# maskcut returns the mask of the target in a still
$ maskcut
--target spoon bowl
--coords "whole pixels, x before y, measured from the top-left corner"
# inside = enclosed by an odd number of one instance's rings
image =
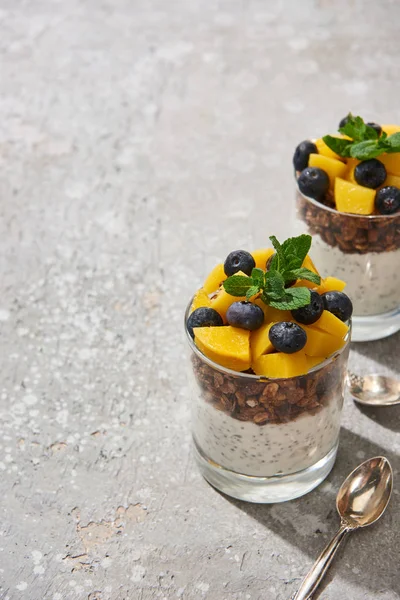
[[[393,474],[389,461],[383,457],[376,457],[366,461],[357,467],[346,479],[343,483],[338,493],[336,503],[338,512],[342,519],[354,528],[367,526],[379,519],[385,510],[390,498],[392,491]]]
[[[400,403],[400,381],[394,378],[376,374],[362,376],[347,372],[347,382],[349,390],[355,401],[361,404],[369,406],[388,406],[395,405]]]
[[[339,530],[332,540],[324,549],[303,581],[293,600],[309,600],[312,596],[328,569],[340,545],[347,535],[356,529],[370,525],[379,519],[384,512],[390,499],[393,483],[393,473],[389,462],[386,458],[379,456],[367,460],[350,473],[341,486],[337,496],[336,504],[338,512],[341,518],[341,525]]]

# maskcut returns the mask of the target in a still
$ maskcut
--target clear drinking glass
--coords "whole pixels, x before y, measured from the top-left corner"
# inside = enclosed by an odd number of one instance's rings
[[[352,299],[354,309],[353,318],[352,341],[367,341],[383,338],[400,330],[400,214],[386,215],[361,215],[342,213],[301,194],[297,189],[296,231],[307,232],[313,236],[312,249],[312,257],[318,265],[323,265],[326,272],[323,276],[333,274],[347,283],[345,293]]]
[[[337,451],[343,402],[344,385],[349,348],[350,329],[343,348],[305,375],[284,379],[270,379],[252,374],[236,372],[218,365],[201,353],[190,336],[185,326],[189,347],[189,369],[191,384],[192,408],[192,428],[196,460],[202,474],[214,487],[230,496],[247,501],[262,503],[274,503],[288,500],[304,495],[322,482],[333,467]],[[185,324],[189,314],[190,304],[185,315]]]

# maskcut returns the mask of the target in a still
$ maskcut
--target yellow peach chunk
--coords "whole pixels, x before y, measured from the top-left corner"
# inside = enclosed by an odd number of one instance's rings
[[[337,337],[344,338],[348,331],[348,326],[331,312],[324,310],[320,318],[314,323],[310,327],[322,330],[332,335]]]
[[[400,176],[393,175],[389,173],[388,173],[384,183],[381,187],[392,186],[396,187],[400,189]]]
[[[216,363],[224,367],[237,371],[243,371],[248,369],[251,363],[250,354],[250,331],[229,326],[222,326],[220,327],[200,327],[194,328],[195,342],[201,352]]]
[[[386,168],[387,172],[393,175],[400,176],[400,152],[389,154],[383,154],[378,156],[378,160],[382,162]]]
[[[326,360],[326,358],[324,357],[318,356],[312,357],[314,356],[307,356],[306,354],[306,359],[308,371],[312,369],[319,364]]]
[[[262,355],[252,363],[252,368],[257,375],[273,378],[285,378],[298,376],[306,373],[308,369],[305,353],[301,350],[293,354],[286,354],[281,352]]]
[[[256,264],[256,268],[259,268],[265,271],[266,269],[266,264],[269,258],[274,254],[274,250],[270,248],[262,248],[251,252]]]
[[[314,141],[318,151],[318,154],[331,158],[339,160],[341,160],[341,157],[331,150],[325,143],[322,138],[320,138]]]
[[[211,308],[215,309],[221,316],[226,323],[226,313],[228,309],[234,302],[239,302],[247,299],[244,297],[240,297],[232,296],[226,292],[222,286],[218,291],[216,295],[211,299]]]
[[[332,158],[319,154],[310,154],[308,166],[320,168],[326,172],[329,178],[330,182],[330,187],[333,188],[336,177],[344,177],[346,172],[347,168],[346,164],[339,160]]]
[[[269,353],[274,351],[274,347],[269,339],[269,331],[273,324],[272,322],[263,325],[258,329],[252,332],[250,336],[250,344],[252,360],[254,361],[260,357],[261,355]]]
[[[395,133],[400,132],[400,126],[391,124],[384,124],[386,125],[382,125],[382,130],[389,136],[394,134]]]
[[[372,214],[374,210],[375,195],[376,193],[374,189],[370,189],[359,185],[353,184],[341,178],[337,178],[335,181],[335,185],[334,194],[336,203],[336,207],[339,212],[366,215]]]
[[[221,262],[210,272],[203,285],[204,290],[208,294],[215,292],[220,287],[221,283],[227,279],[227,277],[224,271],[224,266]]]
[[[317,274],[319,274],[318,270],[317,269],[310,256],[308,255],[307,255],[304,260],[302,266],[303,267],[308,269]]]
[[[342,280],[331,276],[322,279],[320,286],[316,287],[316,290],[320,295],[329,291],[342,291],[346,287],[346,283]]]
[[[235,302],[246,300],[245,296],[240,297],[231,295],[227,293],[222,284],[217,292],[211,299],[211,307],[215,309],[221,316],[226,323],[226,313],[229,307]],[[247,277],[246,273],[239,271],[232,276],[242,276]]]
[[[355,179],[354,174],[354,170],[357,165],[361,162],[360,160],[353,158],[348,158],[347,161],[347,168],[346,173],[344,178],[352,183],[357,185],[357,181]]]
[[[306,332],[307,336],[307,341],[303,351],[309,356],[324,356],[325,358],[329,356],[340,349],[345,343],[343,339],[337,336],[333,336],[326,332],[309,326],[301,325]]]
[[[318,275],[319,275],[319,273],[314,264],[310,256],[308,254],[303,261],[302,267],[306,268],[311,271]],[[313,282],[306,280],[299,279],[293,286],[294,287],[307,287],[311,289],[315,288],[317,284]]]
[[[193,300],[191,307],[190,312],[192,312],[198,308],[205,307],[211,307],[211,301],[204,289],[205,288],[200,288],[196,293]]]
[[[261,307],[264,312],[265,321],[269,323],[274,322],[288,321],[292,321],[293,319],[290,311],[286,310],[280,310],[264,304],[261,299],[257,299],[254,303]]]

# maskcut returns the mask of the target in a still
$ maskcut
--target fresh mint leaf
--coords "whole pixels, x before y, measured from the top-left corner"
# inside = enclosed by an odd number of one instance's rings
[[[393,134],[390,136],[385,140],[386,144],[386,151],[387,153],[391,153],[400,152],[400,132],[396,132],[398,133]]]
[[[279,264],[279,259],[277,253],[275,252],[272,257],[268,267],[268,270],[272,271],[277,270],[278,270]]]
[[[340,156],[345,157],[351,157],[363,160],[374,158],[385,152],[391,153],[400,151],[400,136],[391,143],[389,141],[393,136],[388,137],[383,131],[380,137],[375,129],[366,124],[360,116],[353,116],[350,112],[346,124],[338,130],[340,133],[352,139],[341,139],[333,136],[327,135],[322,138],[326,145],[333,151]]]
[[[225,280],[223,283],[223,286],[225,290],[229,295],[237,297],[246,296],[248,290],[254,286],[252,278],[250,277],[239,275],[233,275]],[[259,289],[257,286],[257,290]]]
[[[285,259],[285,263],[287,270],[290,270],[300,268],[311,247],[312,239],[310,235],[306,234],[299,235],[301,236],[289,238],[282,244],[282,248]]]
[[[247,284],[246,292],[247,299],[260,292],[260,298],[266,304],[282,310],[292,310],[307,305],[311,298],[310,291],[307,287],[285,288],[285,283],[298,279],[305,279],[319,284],[321,280],[319,276],[302,265],[310,249],[312,240],[311,235],[303,234],[296,237],[290,238],[281,244],[274,235],[270,237],[276,252],[270,268],[266,273],[259,269],[253,269],[251,278],[236,276],[231,277],[223,283],[229,294],[232,284],[236,295],[243,294],[244,285]],[[240,285],[228,283],[228,290],[226,284],[235,278],[243,280]],[[248,282],[249,279],[253,282],[250,286]]]
[[[353,142],[350,140],[335,137],[330,135],[327,135],[322,138],[325,144],[334,152],[339,155],[343,157],[350,157],[350,149]]]
[[[365,141],[367,139],[374,140],[378,139],[379,136],[377,130],[367,124],[366,123],[366,128],[364,136]]]
[[[281,245],[275,236],[270,236],[269,240],[270,239],[275,250],[276,254],[272,261],[270,270],[275,270],[280,271],[285,268],[285,258],[283,250]]]
[[[264,276],[265,274],[263,270],[258,268],[253,268],[253,269],[251,273],[251,277],[254,283],[254,285],[258,285],[262,286],[264,282]]]
[[[288,281],[295,279],[301,279],[305,280],[310,281],[318,285],[321,283],[321,279],[319,275],[306,268],[299,268],[285,273],[285,280],[288,276]]]
[[[246,293],[246,299],[249,300],[254,296],[260,291],[260,287],[257,285],[256,285],[249,288]]]
[[[350,152],[352,158],[356,158],[360,160],[365,160],[377,157],[384,151],[381,146],[377,141],[371,140],[366,140],[352,145]]]
[[[359,142],[367,140],[373,140],[378,138],[378,134],[376,130],[365,123],[362,118],[358,116],[354,117],[349,113],[347,122],[343,127],[339,128],[339,132],[351,138],[356,142]]]
[[[268,295],[273,296],[277,298],[283,296],[285,289],[285,281],[283,275],[278,271],[271,270],[265,273],[265,277],[264,292]]]
[[[300,287],[298,288],[289,288],[285,290],[285,294],[282,296],[281,300],[273,300],[269,301],[269,305],[275,308],[282,310],[294,310],[301,307],[305,306],[310,303],[311,299],[311,294],[309,289],[305,287]]]

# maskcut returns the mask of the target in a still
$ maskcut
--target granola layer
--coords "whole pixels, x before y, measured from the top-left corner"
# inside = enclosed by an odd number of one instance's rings
[[[360,254],[389,252],[400,248],[400,214],[379,217],[354,215],[336,212],[334,208],[330,210],[324,205],[308,199],[298,192],[297,197],[297,208],[300,218],[307,224],[310,235],[319,235],[325,243],[332,247],[337,247],[344,253]]]
[[[223,412],[240,421],[250,421],[258,425],[287,423],[306,413],[314,415],[332,400],[343,396],[343,383],[348,352],[348,347],[326,365],[307,374],[294,378],[275,380],[258,380],[251,378],[245,378],[221,372],[204,363],[197,355],[192,355],[193,372],[198,385],[202,392],[202,398],[216,409]]]

